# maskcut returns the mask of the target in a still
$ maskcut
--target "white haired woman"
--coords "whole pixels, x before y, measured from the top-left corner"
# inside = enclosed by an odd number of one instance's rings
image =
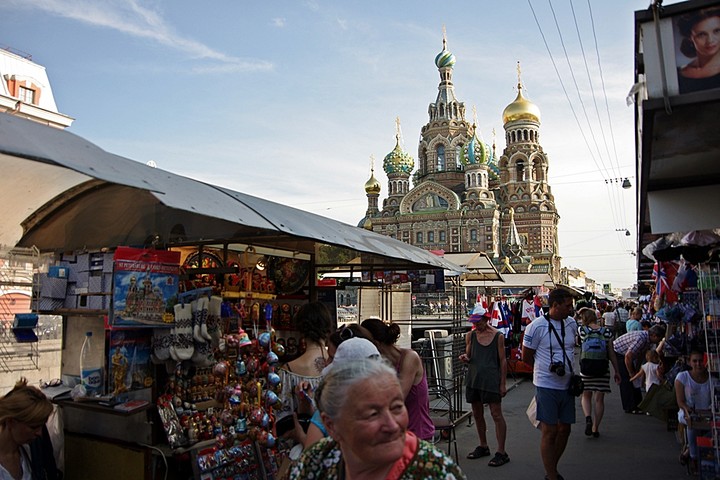
[[[292,468],[290,474],[290,479],[321,478],[331,480],[350,478],[408,480],[420,478],[430,480],[457,480],[466,478],[457,464],[450,458],[431,444],[419,439],[407,429],[408,417],[403,395],[395,370],[381,359],[363,359],[353,362],[335,366],[323,379],[316,393],[316,398],[321,415],[330,437],[320,440],[307,450]]]

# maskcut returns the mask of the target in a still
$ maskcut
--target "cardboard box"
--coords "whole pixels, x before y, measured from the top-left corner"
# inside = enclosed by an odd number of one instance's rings
[[[67,288],[67,278],[62,278],[50,277],[45,274],[41,274],[40,279],[40,297],[42,298],[65,299]]]

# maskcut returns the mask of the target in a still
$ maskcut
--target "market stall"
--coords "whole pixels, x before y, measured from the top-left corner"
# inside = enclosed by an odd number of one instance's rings
[[[108,153],[75,135],[4,114],[0,116],[0,200],[8,207],[0,231],[0,244],[35,247],[53,257],[40,271],[32,306],[38,311],[62,314],[64,323],[62,379],[80,384],[76,401],[58,399],[65,417],[66,478],[153,478],[168,471],[160,465],[173,459],[188,463],[195,478],[274,478],[283,459],[276,436],[273,411],[280,388],[274,369],[282,362],[303,352],[292,323],[292,313],[303,303],[320,299],[333,308],[334,298],[317,285],[316,273],[346,262],[337,258],[353,258],[356,269],[370,273],[418,269],[465,270],[439,257],[396,240],[286,206],[166,172]]]

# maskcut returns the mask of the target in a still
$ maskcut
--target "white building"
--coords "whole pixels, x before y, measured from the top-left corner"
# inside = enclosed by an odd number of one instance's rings
[[[67,128],[73,123],[73,118],[59,112],[56,104],[45,68],[33,62],[29,54],[0,48],[0,112],[6,112],[58,128]]]

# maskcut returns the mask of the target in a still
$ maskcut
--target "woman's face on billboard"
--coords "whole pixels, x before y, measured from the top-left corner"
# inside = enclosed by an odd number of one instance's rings
[[[720,17],[714,16],[705,19],[697,23],[691,30],[691,37],[697,53],[699,57],[704,57],[713,56],[720,51]]]

